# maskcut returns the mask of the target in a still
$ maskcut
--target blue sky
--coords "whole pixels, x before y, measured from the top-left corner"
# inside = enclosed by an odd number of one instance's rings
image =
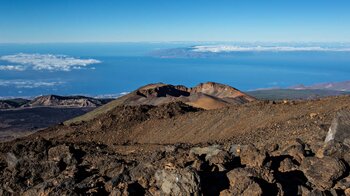
[[[26,42],[127,42],[150,41],[270,41],[282,42],[286,41],[339,42],[350,42],[350,1],[346,0],[0,0],[0,43],[15,42],[19,43]]]

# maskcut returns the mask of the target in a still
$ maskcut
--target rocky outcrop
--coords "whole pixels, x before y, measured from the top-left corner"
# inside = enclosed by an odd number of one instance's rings
[[[147,85],[137,90],[136,89],[136,94],[139,95],[146,97],[165,97],[169,96],[176,97],[185,96],[189,96],[190,94],[187,87],[180,85],[176,86],[159,83],[160,84],[153,84]]]
[[[231,100],[232,103],[236,101],[240,101],[242,103],[250,102],[256,99],[242,92],[237,89],[230,86],[213,82],[208,82],[206,83],[201,83],[195,87],[189,88],[185,86],[181,85],[176,86],[160,83],[147,85],[137,90],[135,94],[141,95],[145,97],[182,97],[190,97],[194,97],[199,95],[197,94],[202,94],[224,100],[230,103],[230,99],[234,99],[235,101]]]
[[[51,95],[47,95],[45,96],[41,96],[37,97],[32,100],[29,100],[20,98],[14,99],[0,100],[0,109],[9,109],[35,107],[90,107],[97,107],[107,103],[113,100],[114,99],[97,99],[89,97],[81,96],[65,96]]]
[[[29,102],[30,100],[19,98],[15,99],[10,99],[0,100],[0,109],[12,109],[17,108]]]
[[[104,104],[104,102],[100,100],[88,97],[80,96],[64,96],[52,95],[49,95],[45,96],[41,96],[34,99],[28,103],[21,107],[37,107],[39,106],[54,107],[96,107],[100,106]]]
[[[0,101],[0,109],[12,109],[16,107],[4,101]]]
[[[188,90],[192,93],[202,93],[210,95],[218,98],[225,99],[230,99],[230,98],[243,100],[242,101],[243,103],[246,102],[254,101],[256,99],[242,92],[237,89],[230,86],[213,82],[208,82],[206,83],[202,83]]]

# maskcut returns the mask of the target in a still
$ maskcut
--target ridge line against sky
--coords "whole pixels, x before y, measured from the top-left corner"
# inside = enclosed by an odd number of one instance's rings
[[[53,0],[49,1],[35,0],[1,0],[0,5],[0,43],[57,43],[64,42],[68,43],[75,42],[158,42],[181,41],[195,42],[199,41],[208,42],[212,40],[256,42],[256,40],[267,42],[350,42],[350,11],[350,2],[346,0],[287,0],[283,1],[277,0],[262,1],[258,0],[248,0],[244,1],[224,0],[217,1],[209,0],[178,0],[174,1],[154,0],[150,1],[138,0],[119,1],[107,0]]]

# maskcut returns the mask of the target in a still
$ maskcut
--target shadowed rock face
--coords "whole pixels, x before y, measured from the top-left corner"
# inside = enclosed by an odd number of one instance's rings
[[[188,91],[187,87],[183,86],[177,86],[161,84],[156,84],[152,85],[149,85],[139,89],[139,90],[136,91],[136,94],[139,95],[146,97],[163,97],[170,96],[175,97],[186,96],[186,97],[190,95],[190,94]]]

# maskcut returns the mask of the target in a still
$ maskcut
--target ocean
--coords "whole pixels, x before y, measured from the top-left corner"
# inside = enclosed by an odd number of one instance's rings
[[[350,52],[347,48],[340,50],[333,48],[329,50],[319,49],[313,47],[301,49],[295,49],[294,45],[290,48],[261,49],[261,47],[239,49],[235,48],[228,51],[207,51],[193,52],[192,48],[202,43],[80,43],[73,44],[69,43],[63,44],[0,44],[0,97],[28,97],[46,94],[102,96],[116,96],[122,93],[131,91],[143,85],[160,82],[172,84],[182,84],[188,86],[193,86],[203,82],[212,81],[227,84],[244,91],[257,89],[278,87],[283,88],[300,84],[309,85],[317,83],[345,81],[350,79]]]

